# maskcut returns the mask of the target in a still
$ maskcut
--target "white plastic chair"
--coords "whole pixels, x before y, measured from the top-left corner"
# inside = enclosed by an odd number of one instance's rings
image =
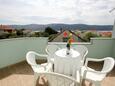
[[[26,59],[28,63],[29,64],[30,64],[34,72],[38,72],[37,73],[42,71],[46,71],[50,70],[48,71],[52,70],[52,64],[50,63],[37,64],[36,61],[36,56],[41,57],[46,57],[47,59],[48,55],[39,54],[33,51],[29,51],[26,55]]]
[[[88,50],[86,46],[82,45],[78,45],[74,46],[74,49],[79,52],[82,58],[81,57],[82,61],[82,64],[83,66],[86,59],[86,55],[88,54]]]
[[[48,62],[50,62],[54,63],[54,57],[53,57],[55,52],[60,49],[57,45],[47,45],[46,50],[47,55],[48,53]]]
[[[107,58],[99,59],[87,58],[85,64],[86,65],[81,68],[81,75],[82,79],[84,79],[88,80],[92,82],[92,84],[95,84],[95,86],[101,86],[101,81],[106,77],[107,73],[108,73],[113,69],[115,62],[113,58],[111,57],[105,57]],[[89,67],[88,66],[88,61],[94,61],[95,62],[104,61],[103,67],[101,71],[97,71]]]
[[[44,76],[47,80],[48,82],[48,86],[79,86],[79,84],[76,80],[76,79],[62,74],[51,72],[43,72],[39,73],[36,73],[36,78],[36,84],[38,81],[37,80],[40,80],[38,79],[39,77],[37,77],[38,76],[39,76],[39,74]]]

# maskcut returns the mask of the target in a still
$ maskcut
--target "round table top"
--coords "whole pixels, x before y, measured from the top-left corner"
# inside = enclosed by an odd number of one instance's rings
[[[70,54],[68,55],[65,53],[67,52],[67,48],[62,48],[64,49],[61,49],[55,52],[56,55],[60,57],[70,57],[75,58],[79,56],[81,54],[75,50],[71,48],[70,50]]]

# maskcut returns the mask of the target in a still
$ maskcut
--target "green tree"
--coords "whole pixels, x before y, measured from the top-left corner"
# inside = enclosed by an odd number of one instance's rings
[[[90,41],[90,38],[95,37],[99,37],[99,35],[98,34],[94,32],[88,31],[89,32],[85,32],[83,38],[84,39],[88,41]]]
[[[50,27],[46,27],[44,32],[50,34],[48,35],[55,34],[59,33]]]
[[[10,33],[9,34],[9,38],[16,38],[17,36],[18,35],[14,32]]]
[[[18,37],[23,36],[23,30],[25,29],[16,29],[16,32],[17,36],[20,36]]]
[[[0,39],[4,39],[9,38],[9,33],[7,32],[1,32],[0,35]]]
[[[35,37],[39,37],[40,36],[40,32],[36,32],[34,33]]]

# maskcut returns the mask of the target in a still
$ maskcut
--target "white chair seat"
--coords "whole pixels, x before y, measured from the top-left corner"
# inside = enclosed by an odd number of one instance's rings
[[[41,72],[45,71],[45,68],[43,67],[39,67],[41,66],[37,65],[32,67],[34,70],[34,72]]]
[[[49,64],[47,63],[43,63],[40,65],[46,66]]]
[[[48,71],[46,70],[52,68],[52,64],[48,63],[44,63],[42,64],[40,65],[42,66],[38,65],[32,66],[32,67],[35,73],[36,72],[41,72]]]

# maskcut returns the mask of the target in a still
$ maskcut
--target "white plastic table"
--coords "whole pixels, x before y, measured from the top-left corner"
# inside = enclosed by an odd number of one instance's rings
[[[54,57],[54,72],[60,73],[68,75],[72,75],[72,76],[76,77],[76,70],[80,68],[81,66],[81,58],[80,53],[73,49],[70,49],[71,54],[69,55],[66,54],[67,49],[66,48],[62,48],[64,49],[61,49],[55,52]]]

